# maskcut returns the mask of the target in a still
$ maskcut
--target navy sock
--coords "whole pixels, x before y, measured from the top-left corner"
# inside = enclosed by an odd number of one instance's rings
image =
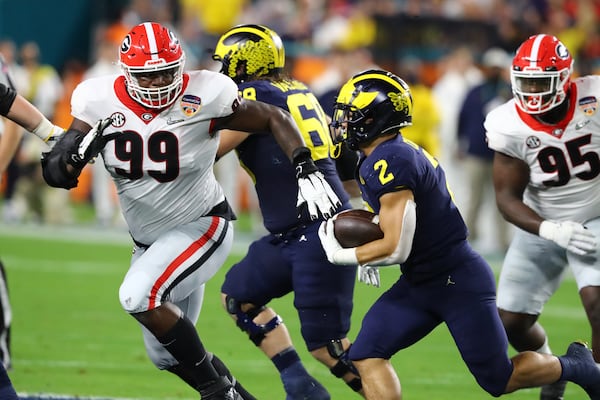
[[[284,369],[280,371],[280,376],[286,392],[288,396],[287,398],[294,399],[298,398],[307,399],[313,399],[330,400],[330,396],[326,389],[307,372],[299,358],[294,362],[293,362]]]
[[[575,375],[572,367],[573,361],[563,356],[564,357],[558,357],[559,360],[562,368],[560,380],[573,381],[573,375]]]
[[[290,347],[272,357],[272,361],[275,366],[280,373],[292,365],[300,362],[299,356],[293,347]]]

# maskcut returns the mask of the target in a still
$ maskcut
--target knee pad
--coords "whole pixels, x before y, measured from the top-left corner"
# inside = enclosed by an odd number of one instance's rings
[[[331,373],[338,378],[342,378],[346,373],[352,373],[358,376],[360,375],[348,356],[348,349],[344,350],[340,339],[333,339],[327,344],[327,348],[329,355],[338,361],[334,366],[329,369]],[[346,383],[350,388],[356,392],[360,391],[362,388],[362,383],[360,378],[355,378]]]
[[[252,320],[265,309],[265,306],[256,306],[243,313],[241,309],[241,302],[235,299],[230,296],[226,296],[226,308],[229,313],[237,317],[237,325],[240,329],[248,334],[251,341],[257,346],[259,346],[266,336],[267,333],[273,330],[283,322],[281,318],[277,315],[265,324],[257,324]]]
[[[122,307],[126,312],[131,314],[140,312],[147,311],[148,307],[148,296],[149,290],[152,286],[152,283],[146,274],[140,273],[135,273],[126,278],[121,285],[119,289],[119,299]]]

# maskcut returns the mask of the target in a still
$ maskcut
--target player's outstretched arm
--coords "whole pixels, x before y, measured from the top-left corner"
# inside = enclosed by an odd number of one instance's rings
[[[290,113],[278,107],[258,101],[243,100],[232,115],[216,121],[215,130],[224,128],[252,133],[263,132],[271,132],[279,145],[292,162],[295,168],[299,186],[298,199],[298,208],[306,206],[312,219],[318,218],[319,213],[326,217],[332,216],[340,203],[339,199],[313,161],[310,150],[306,145],[298,128]]]
[[[4,172],[7,166],[16,153],[19,143],[22,137],[22,133],[17,126],[18,125],[31,132],[52,146],[60,136],[64,133],[63,129],[52,124],[37,108],[11,88],[1,83],[0,84],[0,115],[4,116],[11,121],[6,124],[6,128],[0,141],[0,175]]]
[[[229,116],[220,119],[216,121],[215,128],[220,129],[226,128],[228,129],[247,132],[251,134],[262,132],[270,132],[276,140],[290,160],[292,159],[292,154],[294,150],[300,147],[304,147],[305,143],[300,132],[291,115],[286,111],[280,108],[260,101],[242,100],[234,113]]]
[[[16,123],[6,118],[4,126],[4,130],[0,138],[0,178],[6,170],[10,162],[16,153],[23,134],[23,132]]]

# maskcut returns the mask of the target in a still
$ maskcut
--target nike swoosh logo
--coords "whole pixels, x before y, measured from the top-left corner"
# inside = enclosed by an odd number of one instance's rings
[[[184,119],[183,118],[177,119],[168,118],[166,122],[169,125],[178,123],[184,121]]]

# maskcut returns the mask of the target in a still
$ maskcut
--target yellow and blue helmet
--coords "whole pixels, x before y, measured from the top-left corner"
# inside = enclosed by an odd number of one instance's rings
[[[285,62],[285,53],[282,41],[278,34],[272,30],[262,25],[247,24],[234,27],[221,36],[214,51],[213,59],[222,63],[222,68],[220,72],[228,76],[238,83],[242,82],[252,77],[258,77],[270,75],[283,69]]]
[[[400,128],[412,125],[413,102],[409,87],[401,78],[389,72],[381,70],[366,70],[354,76],[343,85],[339,92],[335,103],[331,125],[331,133],[335,143],[346,142],[351,149],[356,150],[360,144],[367,144],[379,136],[400,131]]]

